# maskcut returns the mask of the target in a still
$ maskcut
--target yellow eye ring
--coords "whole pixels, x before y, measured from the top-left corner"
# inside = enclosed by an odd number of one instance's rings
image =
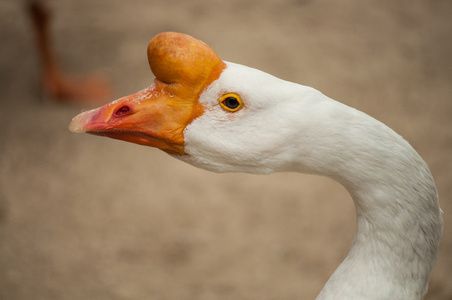
[[[220,104],[223,109],[230,112],[234,112],[237,111],[242,108],[243,104],[242,100],[241,100],[240,96],[234,93],[230,93],[222,96],[219,101]]]

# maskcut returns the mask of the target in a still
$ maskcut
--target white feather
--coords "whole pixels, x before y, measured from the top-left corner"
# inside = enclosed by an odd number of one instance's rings
[[[193,121],[185,130],[185,150],[188,155],[177,157],[195,166],[216,172],[243,172],[261,174],[276,172],[301,172],[328,176],[344,185],[351,195],[355,203],[357,216],[357,230],[352,247],[347,257],[330,278],[317,299],[422,299],[426,292],[430,272],[436,260],[442,228],[442,221],[435,184],[427,165],[407,142],[387,126],[365,114],[329,98],[312,88],[281,80],[263,72],[237,64],[227,63],[227,67],[218,80],[214,81],[202,94],[199,101],[205,107],[205,113]],[[244,104],[243,109],[232,113],[222,109],[218,101],[221,96],[231,92],[239,94]]]

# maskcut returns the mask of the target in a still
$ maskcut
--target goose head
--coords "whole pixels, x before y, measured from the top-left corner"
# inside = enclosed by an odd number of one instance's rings
[[[342,183],[352,195],[357,211],[357,231],[350,253],[328,282],[318,299],[350,299],[360,295],[360,299],[390,299],[421,299],[425,293],[430,272],[436,258],[442,227],[442,220],[434,181],[426,164],[408,143],[388,127],[367,115],[329,98],[312,88],[282,80],[261,71],[237,64],[222,61],[212,49],[202,42],[187,35],[169,32],[157,35],[148,46],[148,60],[155,79],[151,86],[137,93],[119,99],[96,109],[81,113],[71,121],[70,131],[85,132],[158,148],[179,159],[198,167],[217,172],[243,172],[260,174],[288,171],[326,175]]]
[[[155,76],[154,84],[138,93],[119,99],[99,108],[81,113],[73,119],[69,129],[74,132],[85,132],[158,148],[180,159],[198,167],[217,172],[233,172],[266,173],[290,170],[293,166],[294,149],[288,146],[294,144],[294,139],[305,138],[305,146],[309,145],[309,127],[310,120],[315,121],[314,111],[322,99],[319,92],[311,88],[285,81],[258,70],[241,65],[222,61],[210,47],[193,37],[181,33],[165,32],[153,38],[148,47],[147,52],[150,67]],[[312,144],[306,152],[313,153]]]

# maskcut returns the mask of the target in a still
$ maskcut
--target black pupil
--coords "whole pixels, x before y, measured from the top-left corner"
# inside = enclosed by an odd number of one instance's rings
[[[236,109],[240,104],[238,100],[236,98],[232,97],[227,97],[223,102],[225,106],[231,109]]]

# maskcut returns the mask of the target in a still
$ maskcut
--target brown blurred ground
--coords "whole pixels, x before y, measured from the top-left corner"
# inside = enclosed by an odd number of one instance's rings
[[[39,63],[34,48],[34,38],[21,1],[0,1],[0,299],[314,299],[328,277],[347,254],[354,232],[354,210],[352,202],[343,188],[329,179],[297,174],[278,174],[267,176],[232,174],[217,175],[193,168],[153,149],[97,137],[71,134],[67,129],[69,121],[82,108],[44,103],[38,85]],[[59,54],[66,70],[73,72],[100,71],[111,77],[118,97],[148,86],[154,78],[148,69],[145,50],[149,40],[157,33],[170,30],[188,33],[207,42],[225,59],[255,67],[286,79],[315,87],[331,97],[364,111],[389,125],[409,140],[430,165],[438,187],[445,220],[445,228],[438,262],[432,275],[428,299],[452,299],[452,181],[452,59],[452,1],[334,1],[284,0],[223,1],[67,0],[48,2],[54,14],[53,32]]]

